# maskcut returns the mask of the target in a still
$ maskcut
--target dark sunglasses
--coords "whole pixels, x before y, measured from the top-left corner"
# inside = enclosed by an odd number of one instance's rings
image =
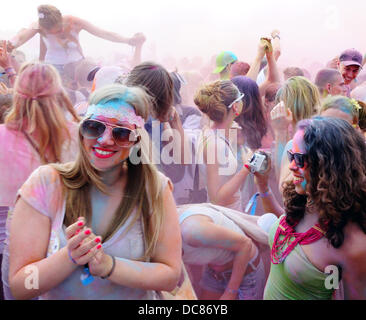
[[[290,163],[294,160],[297,167],[299,168],[303,168],[305,166],[306,154],[298,153],[292,153],[292,152],[288,150],[287,152],[288,158]]]
[[[84,121],[81,125],[81,133],[84,138],[91,139],[96,139],[102,136],[105,131],[107,126],[112,128],[112,136],[114,140],[117,145],[123,147],[130,146],[136,143],[138,136],[133,130],[123,127],[106,124],[102,122],[95,120],[88,119]]]

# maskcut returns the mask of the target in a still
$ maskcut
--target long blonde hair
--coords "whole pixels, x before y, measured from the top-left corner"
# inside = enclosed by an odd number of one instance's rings
[[[103,241],[110,239],[115,233],[130,218],[136,207],[136,215],[129,225],[127,231],[140,217],[142,219],[145,243],[145,253],[141,259],[147,261],[154,251],[156,246],[162,223],[163,215],[162,187],[157,170],[149,161],[147,147],[149,143],[147,132],[143,128],[137,130],[142,139],[132,148],[138,148],[141,155],[141,160],[138,164],[134,164],[129,157],[126,161],[127,165],[127,183],[121,193],[123,197],[116,211],[113,219],[103,237]],[[96,186],[101,192],[107,194],[105,185],[102,181],[99,173],[91,164],[87,153],[83,145],[83,138],[79,129],[79,143],[80,151],[76,162],[54,166],[60,173],[66,195],[66,211],[64,223],[68,226],[76,221],[78,217],[86,217],[87,224],[91,225],[92,213],[90,190],[92,185]],[[137,114],[146,120],[148,116],[150,99],[143,89],[135,87],[128,87],[117,84],[98,89],[89,98],[89,104],[102,104],[112,100],[119,99],[133,106]]]
[[[71,137],[68,129],[67,120],[65,116],[66,111],[70,112],[74,121],[78,122],[79,120],[70,100],[62,86],[60,77],[57,71],[52,65],[36,62],[32,62],[23,64],[19,71],[19,74],[15,82],[12,107],[7,114],[5,121],[6,126],[10,129],[22,131],[31,136],[32,134],[38,149],[42,163],[55,162],[59,162],[61,158],[61,154],[62,146],[65,141],[71,141]]]
[[[287,108],[291,110],[293,116],[293,120],[294,124],[301,120],[309,118],[316,114],[320,106],[320,95],[317,87],[307,79],[301,76],[294,76],[296,77],[289,78],[282,87],[278,90],[276,98],[277,103],[282,100]]]

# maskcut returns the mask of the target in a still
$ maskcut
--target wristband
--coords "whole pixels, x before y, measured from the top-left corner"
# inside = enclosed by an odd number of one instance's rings
[[[113,272],[115,268],[115,258],[114,256],[110,256],[112,257],[112,267],[110,271],[106,276],[100,278],[105,279],[109,277],[110,277]]]
[[[266,191],[262,193],[260,193],[260,197],[264,198],[268,197],[271,193],[271,191],[269,187],[268,187]]]
[[[77,262],[72,258],[69,250],[68,251],[68,255],[70,260],[75,264],[77,264]]]
[[[235,290],[230,288],[226,288],[226,291],[233,294],[238,294],[239,293],[239,289]]]
[[[273,35],[273,39],[278,38],[280,40],[281,39],[279,35],[275,35],[274,37]]]
[[[9,68],[5,68],[5,72],[8,73],[15,73],[15,70],[11,67],[7,67]]]

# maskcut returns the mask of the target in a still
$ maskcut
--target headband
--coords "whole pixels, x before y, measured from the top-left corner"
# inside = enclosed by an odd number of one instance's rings
[[[38,98],[47,97],[45,96],[38,96],[40,95],[33,96],[25,94],[18,92],[17,93],[18,95],[25,99],[37,100]]]
[[[31,96],[33,95],[23,93],[18,91],[18,92],[15,93],[17,94],[21,97],[25,99],[37,100],[38,99],[47,97],[51,97],[61,92],[58,90],[56,90],[54,91],[50,93],[50,92],[46,94],[42,93],[42,92],[37,95]]]
[[[141,116],[136,115],[135,109],[131,105],[126,102],[122,100],[112,100],[102,104],[95,104],[89,105],[86,113],[86,117],[90,117],[92,115],[99,115],[104,117],[109,118],[115,119],[121,122],[127,122],[141,128],[144,127],[145,121]]]

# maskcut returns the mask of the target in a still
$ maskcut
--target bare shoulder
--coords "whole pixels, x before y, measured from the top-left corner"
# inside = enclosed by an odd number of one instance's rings
[[[31,23],[28,28],[32,30],[36,30],[39,31],[39,25],[38,21],[35,21]]]
[[[344,236],[345,236],[343,244],[339,250],[340,253],[343,257],[345,261],[343,262],[357,263],[357,261],[366,261],[366,245],[365,247],[366,239],[366,235],[358,225],[354,223],[348,223],[344,230]]]
[[[84,20],[78,17],[70,15],[64,15],[63,18],[63,22],[65,26],[75,30],[78,30],[82,28]]]

